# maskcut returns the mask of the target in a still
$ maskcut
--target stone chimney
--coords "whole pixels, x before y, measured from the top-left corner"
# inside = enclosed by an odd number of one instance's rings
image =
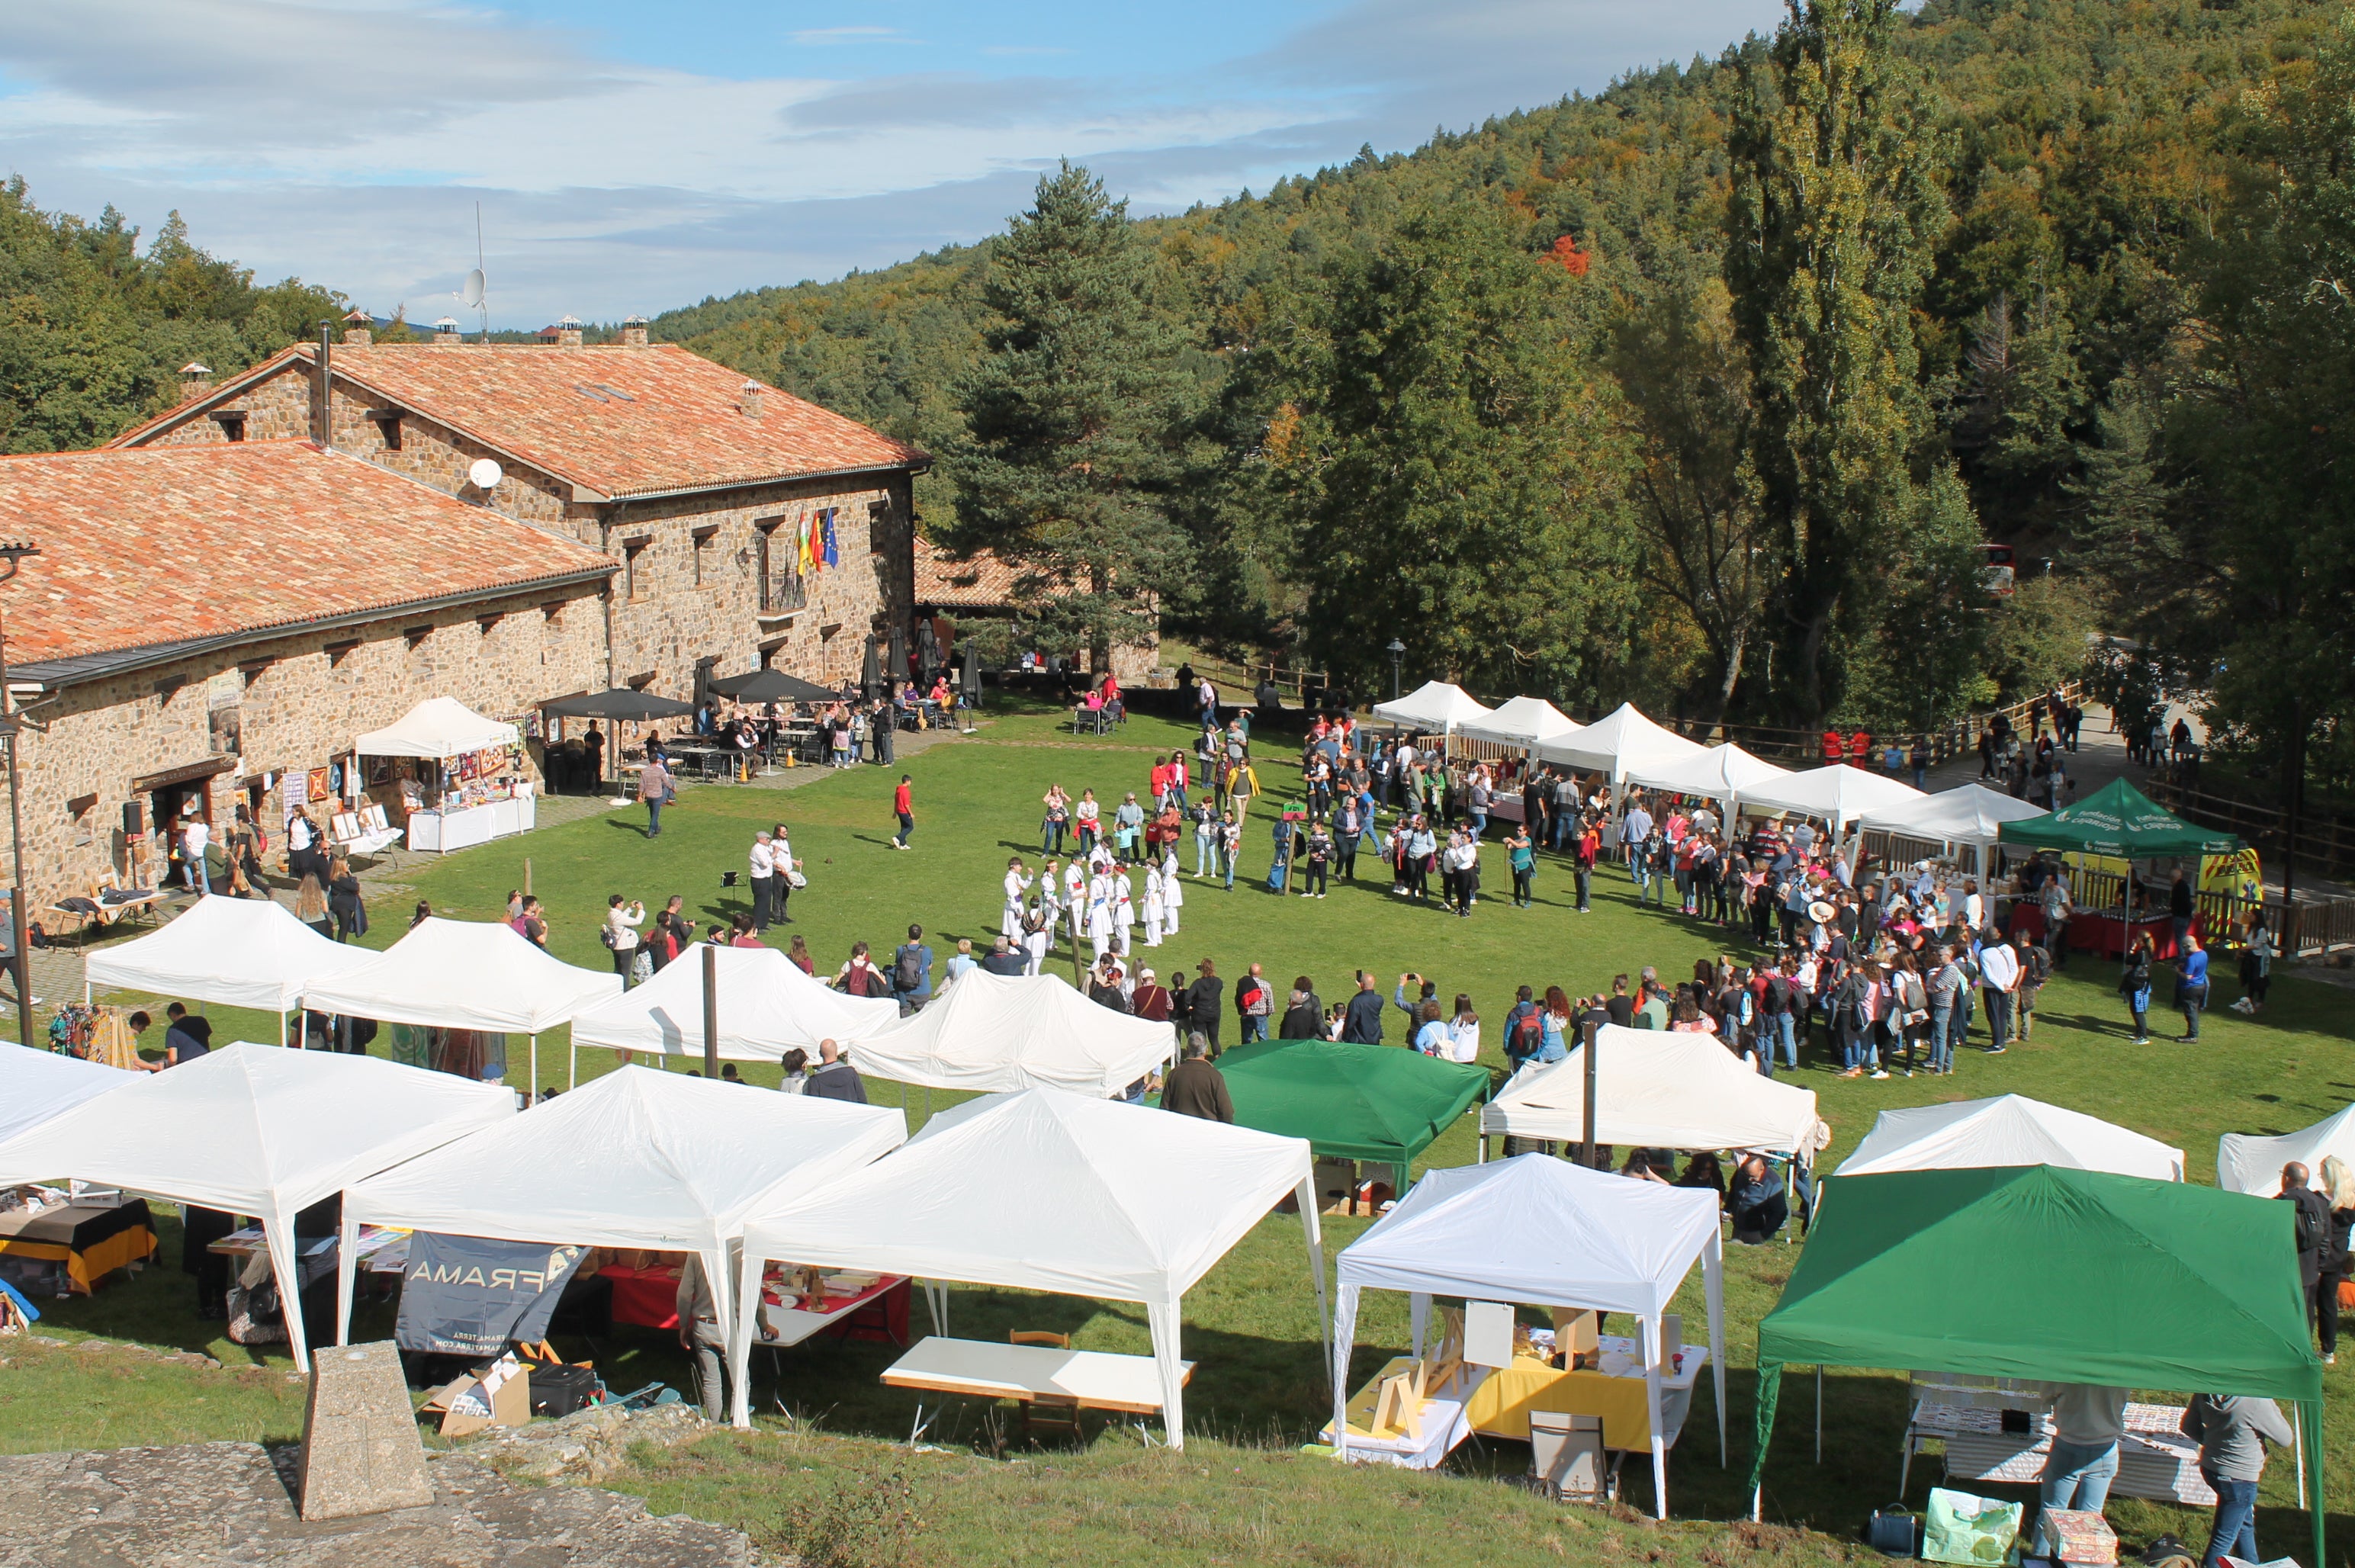
[[[762,389],[759,383],[748,379],[739,389],[739,408],[743,416],[750,419],[759,419],[762,415]]]
[[[581,325],[578,318],[569,315],[560,317],[556,325],[556,345],[559,348],[578,349],[582,347],[582,335]]]
[[[621,346],[627,347],[644,347],[648,346],[648,329],[646,318],[636,314],[625,317],[622,325],[620,339]]]
[[[368,347],[372,343],[372,317],[361,309],[356,308],[344,316],[340,340],[345,346]]]
[[[444,315],[434,323],[432,342],[438,346],[460,345],[463,341],[461,329],[455,319]]]
[[[180,368],[181,389],[184,401],[192,400],[209,393],[213,388],[213,372],[208,367],[193,360]]]

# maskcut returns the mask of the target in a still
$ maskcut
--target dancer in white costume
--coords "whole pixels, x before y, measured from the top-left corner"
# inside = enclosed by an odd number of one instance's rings
[[[1100,965],[1114,950],[1114,896],[1109,875],[1099,872],[1088,881],[1085,893],[1087,907],[1087,934],[1093,946],[1095,963]]]
[[[1111,873],[1112,881],[1114,951],[1124,959],[1130,953],[1134,928],[1137,918],[1135,893],[1129,876],[1124,869]]]
[[[1144,890],[1143,912],[1145,930],[1145,944],[1147,947],[1161,945],[1166,915],[1166,897],[1164,875],[1160,866],[1156,864],[1148,868]]]
[[[1072,945],[1076,950],[1086,938],[1089,920],[1088,901],[1089,878],[1082,860],[1076,857],[1067,863],[1063,874],[1063,909],[1070,922]]]
[[[1164,934],[1173,937],[1179,933],[1180,910],[1185,900],[1177,847],[1173,844],[1167,848],[1162,865],[1165,913]]]
[[[1034,976],[1041,974],[1057,913],[1047,900],[1033,901],[1026,918],[1021,945],[1026,955],[1025,975]]]
[[[1001,930],[1011,943],[1018,943],[1023,935],[1024,895],[1032,885],[1032,880],[1027,875],[1024,862],[1018,857],[1009,861],[1003,883],[1003,905],[1001,914]]]

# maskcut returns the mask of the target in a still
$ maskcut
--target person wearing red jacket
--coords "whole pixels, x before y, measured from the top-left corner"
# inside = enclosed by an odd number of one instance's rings
[[[892,841],[893,848],[902,849],[909,848],[914,824],[912,810],[911,778],[904,773],[895,791],[893,809],[898,819],[899,830]]]
[[[1845,749],[1843,741],[1836,729],[1828,727],[1821,737],[1821,750],[1823,761],[1826,765],[1836,764],[1842,761]]]
[[[1871,739],[1868,731],[1859,729],[1849,735],[1847,744],[1847,759],[1851,765],[1869,768],[1870,763]]]

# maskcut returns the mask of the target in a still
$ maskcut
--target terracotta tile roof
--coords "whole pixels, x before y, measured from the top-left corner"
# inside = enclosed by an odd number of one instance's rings
[[[744,375],[673,345],[565,349],[540,345],[338,345],[331,356],[335,372],[400,406],[445,422],[543,471],[611,498],[858,470],[925,466],[931,459],[922,451],[772,387],[761,387],[760,417],[749,417],[739,405]],[[295,358],[309,361],[316,348],[299,344],[219,389],[224,394]],[[172,413],[117,438],[117,445],[133,443]]]
[[[10,666],[268,629],[455,596],[610,573],[615,563],[591,549],[454,499],[355,457],[323,452],[306,442],[276,441],[0,457],[0,517],[42,549],[0,594]]]
[[[951,559],[920,536],[914,545],[914,602],[920,606],[973,609],[1007,609],[1016,604],[1017,569],[989,550],[979,550],[968,559]]]

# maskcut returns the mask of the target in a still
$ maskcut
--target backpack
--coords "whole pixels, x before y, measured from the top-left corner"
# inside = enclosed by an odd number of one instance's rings
[[[916,944],[902,944],[897,953],[892,978],[894,989],[904,992],[911,992],[921,988],[923,981],[923,968],[922,950]]]
[[[874,994],[872,987],[877,973],[870,965],[853,963],[844,983],[847,991],[853,996],[867,997]]]
[[[1542,1046],[1543,1028],[1541,1014],[1538,1009],[1523,1015],[1513,1023],[1506,1047],[1507,1054],[1518,1061],[1537,1056]]]
[[[2318,1251],[2322,1247],[2327,1230],[2327,1221],[2317,1204],[2294,1200],[2296,1248],[2299,1253]]]
[[[1765,1012],[1771,1016],[1793,1012],[1793,983],[1790,977],[1778,974],[1769,976],[1766,986]]]

